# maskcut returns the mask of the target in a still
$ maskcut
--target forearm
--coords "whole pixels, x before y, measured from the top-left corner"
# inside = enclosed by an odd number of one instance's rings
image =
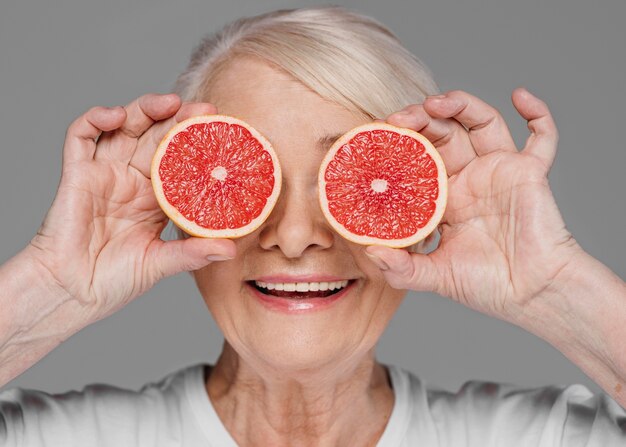
[[[73,299],[58,286],[50,273],[33,255],[31,246],[23,250],[0,267],[0,387],[23,372],[66,339],[90,323],[90,315],[88,308]]]
[[[580,256],[560,274],[551,287],[530,303],[521,318],[519,325],[541,337],[553,345],[578,366],[621,405],[626,408],[626,284],[605,265],[582,251]]]

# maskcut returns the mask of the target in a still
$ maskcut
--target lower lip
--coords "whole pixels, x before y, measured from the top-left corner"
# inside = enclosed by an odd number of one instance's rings
[[[341,299],[346,296],[353,286],[353,282],[351,282],[340,291],[327,297],[321,298],[292,299],[267,295],[261,292],[250,284],[245,284],[251,291],[253,296],[259,300],[265,307],[271,310],[289,314],[299,314],[318,311],[327,308]]]

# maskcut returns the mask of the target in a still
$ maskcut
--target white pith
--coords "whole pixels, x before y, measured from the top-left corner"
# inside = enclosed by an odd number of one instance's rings
[[[337,290],[346,287],[350,281],[344,279],[343,281],[325,282],[309,282],[287,283],[271,283],[259,281],[255,281],[255,285],[258,287],[270,290],[274,290],[292,292],[301,292]]]
[[[382,179],[374,179],[376,180],[372,180],[371,185],[370,184],[372,190],[376,192],[381,193],[386,191],[388,187],[388,183],[386,180]]]
[[[225,180],[228,174],[227,170],[222,166],[218,166],[213,169],[211,173],[211,176],[217,180],[221,181]]]

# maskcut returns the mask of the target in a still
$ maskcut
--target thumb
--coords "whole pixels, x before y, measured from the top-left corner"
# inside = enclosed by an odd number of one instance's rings
[[[389,284],[396,289],[409,289],[417,291],[427,291],[440,293],[442,289],[442,275],[440,270],[434,260],[432,254],[426,254],[410,253],[406,250],[379,246],[371,246],[366,249],[367,256],[380,268]]]
[[[164,241],[158,240],[153,247],[147,258],[148,270],[153,278],[157,280],[185,271],[190,271],[202,268],[215,261],[221,261],[234,258],[236,251],[235,245],[233,241],[225,239],[211,239],[191,237],[183,240]]]

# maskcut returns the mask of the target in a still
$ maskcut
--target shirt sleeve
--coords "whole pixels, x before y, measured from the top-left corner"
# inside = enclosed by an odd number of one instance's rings
[[[506,385],[491,383],[468,382],[455,394],[436,391],[429,392],[430,410],[443,446],[521,446],[554,447],[558,446],[577,447],[601,447],[626,446],[626,412],[614,401],[604,394],[594,394],[582,385],[575,385],[564,388],[554,387],[531,389],[522,389]]]
[[[56,442],[60,445],[74,445],[67,419],[67,411],[61,409],[52,395],[36,391],[17,389],[12,389],[0,393],[0,445],[8,447],[29,446],[37,447],[46,445],[46,432],[51,421],[55,419],[54,428],[54,433],[49,433],[47,437],[49,442]]]
[[[80,391],[73,391],[62,394],[50,394],[39,391],[19,389],[11,389],[0,393],[0,447],[42,447],[47,446],[81,447],[96,445],[102,447],[132,445],[139,445],[139,434],[142,433],[142,445],[157,445],[159,430],[156,418],[159,402],[150,396],[105,385],[91,385]]]
[[[157,382],[149,382],[136,391],[105,384],[92,384],[79,391],[72,391],[60,394],[16,388],[0,391],[0,447],[120,447],[124,446],[149,447],[170,447],[210,445],[204,432],[211,432],[215,427],[207,428],[204,421],[197,422],[189,403],[188,389],[200,390],[196,394],[205,393],[206,403],[210,405],[204,386],[204,365],[198,364],[172,373]]]

